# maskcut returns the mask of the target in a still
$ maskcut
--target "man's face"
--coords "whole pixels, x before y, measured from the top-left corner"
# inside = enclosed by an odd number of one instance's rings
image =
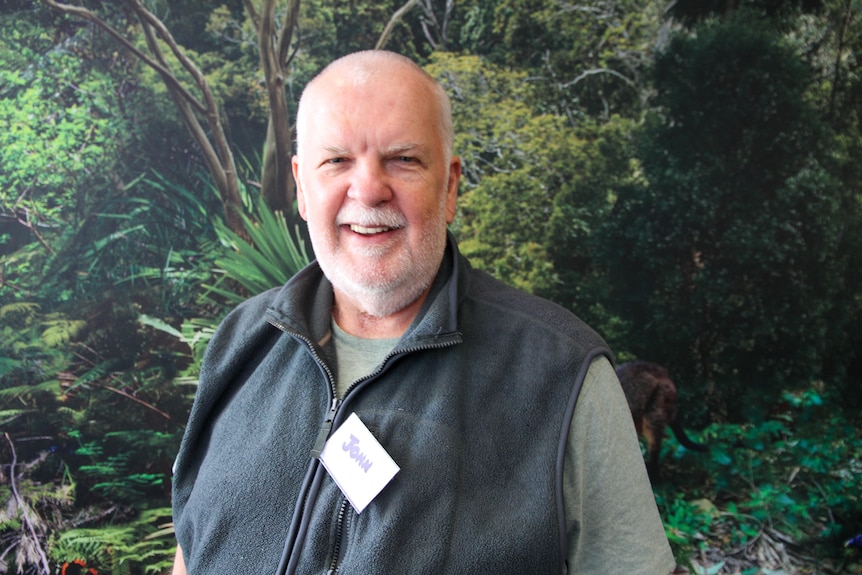
[[[426,81],[412,70],[396,70],[355,85],[332,74],[319,80],[307,97],[297,156],[292,160],[300,215],[307,221],[317,260],[336,290],[336,304],[345,297],[362,312],[378,317],[387,317],[417,300],[433,282],[445,248],[446,226],[454,217],[460,166],[458,158],[446,161],[437,100]]]

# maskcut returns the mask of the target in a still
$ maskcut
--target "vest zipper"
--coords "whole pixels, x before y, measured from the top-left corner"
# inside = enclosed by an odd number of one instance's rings
[[[310,339],[280,323],[269,318],[269,323],[282,331],[299,339],[304,342],[310,351],[315,361],[321,368],[325,374],[330,389],[332,400],[329,411],[322,424],[311,452],[312,460],[317,460],[322,452],[323,448],[332,428],[334,418],[337,412],[341,402],[337,396],[337,389],[334,375],[328,365],[324,362],[313,343]]]
[[[268,317],[267,321],[276,328],[304,343],[322,372],[328,384],[332,401],[329,409],[313,446],[309,465],[302,483],[279,565],[276,571],[278,575],[284,575],[293,574],[296,569],[296,558],[292,555],[302,547],[307,529],[307,523],[303,518],[316,499],[316,492],[319,487],[321,463],[318,458],[332,427],[334,418],[340,406],[334,374],[318,352],[315,344],[309,338],[279,322]]]
[[[444,348],[456,344],[452,341],[418,346],[403,349],[387,355],[376,369],[366,376],[358,379],[351,384],[344,393],[345,399],[358,385],[373,379],[385,371],[388,362],[392,358],[420,351]],[[326,575],[337,575],[340,565],[343,538],[345,529],[344,525],[347,518],[347,513],[351,508],[348,500],[344,498],[338,513],[336,523],[335,539],[333,543],[333,553],[331,561]],[[328,423],[327,434],[331,430],[336,413],[341,405],[339,401],[335,398],[330,415],[327,419]],[[321,449],[327,438],[323,437],[320,449]],[[321,442],[320,435],[317,442]],[[318,451],[315,457],[320,456]],[[325,432],[323,427],[321,433]]]
[[[315,361],[322,370],[327,380],[333,398],[337,399],[337,390],[334,375],[328,365],[323,360],[318,352],[315,344],[309,338],[279,322],[269,317],[266,321],[281,331],[298,339],[306,344]]]
[[[331,431],[334,419],[341,402],[337,397],[333,397],[330,409],[320,429],[314,445],[311,452],[312,459],[315,460],[319,458]]]
[[[347,499],[343,498],[337,518],[335,537],[333,548],[333,555],[326,575],[336,575],[338,571],[340,561],[341,545],[343,538],[345,529],[344,525],[347,517],[347,512],[349,508],[349,503]]]
[[[460,342],[450,340],[438,343],[420,345],[406,348],[392,352],[383,358],[383,359],[375,370],[366,376],[355,381],[345,392],[345,397],[359,384],[367,380],[373,379],[382,373],[386,368],[389,360],[398,357],[421,351],[426,351],[440,349],[454,345]],[[455,334],[460,336],[460,333]]]
[[[266,319],[269,323],[281,331],[294,337],[305,343],[315,361],[324,373],[330,388],[332,402],[317,437],[311,453],[311,461],[300,497],[302,504],[295,509],[300,514],[292,519],[292,526],[313,507],[317,496],[315,484],[319,485],[317,481],[312,479],[318,475],[320,465],[319,456],[345,401],[338,398],[334,374],[318,353],[315,345],[309,338],[273,319]],[[353,382],[344,393],[345,400],[356,387],[373,379],[385,371],[391,359],[415,352],[445,348],[460,342],[450,340],[438,343],[414,346],[393,352],[387,355],[372,373]],[[278,570],[278,574],[291,575],[295,572],[296,564],[289,560],[294,551],[299,551],[296,545],[296,541],[304,541],[306,529],[301,526],[304,521],[299,521],[298,531],[294,531],[291,544],[287,540]],[[337,519],[334,552],[328,574],[336,574],[339,568],[345,519],[350,503],[344,498]],[[461,336],[457,331],[452,334]]]

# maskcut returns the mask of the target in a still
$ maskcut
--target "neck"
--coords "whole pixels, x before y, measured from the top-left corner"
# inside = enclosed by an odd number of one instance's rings
[[[404,333],[417,315],[431,288],[428,289],[416,300],[404,308],[392,314],[382,317],[374,316],[365,312],[362,308],[340,291],[336,289],[334,294],[335,300],[332,313],[334,319],[341,329],[347,333],[354,336],[369,339],[399,338]]]

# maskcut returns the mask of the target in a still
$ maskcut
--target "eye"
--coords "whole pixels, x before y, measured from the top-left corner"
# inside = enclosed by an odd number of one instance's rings
[[[340,170],[344,169],[349,161],[349,158],[344,156],[332,156],[330,157],[324,157],[319,165],[319,168],[332,170],[336,169]]]
[[[397,162],[404,163],[415,163],[417,160],[417,158],[410,156],[398,156],[395,158]]]

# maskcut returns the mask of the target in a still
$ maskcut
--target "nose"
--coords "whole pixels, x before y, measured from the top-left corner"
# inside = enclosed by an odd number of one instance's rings
[[[384,166],[377,159],[363,159],[356,162],[353,172],[348,193],[348,197],[364,205],[371,207],[377,206],[392,200],[392,191],[388,175]]]

